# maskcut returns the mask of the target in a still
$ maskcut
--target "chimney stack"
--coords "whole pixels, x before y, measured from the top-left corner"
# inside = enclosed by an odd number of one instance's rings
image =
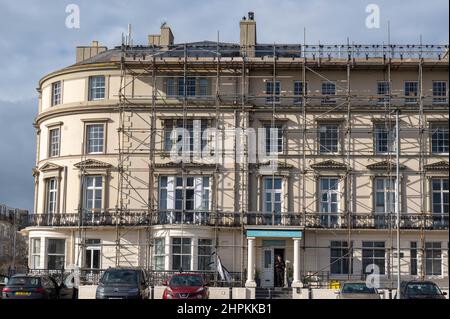
[[[248,19],[244,16],[240,23],[240,42],[241,54],[250,57],[255,57],[255,50],[257,38],[256,33],[256,22],[254,19],[254,12],[248,12]]]
[[[166,47],[174,44],[174,37],[170,27],[165,23],[163,23],[160,30],[160,34],[154,35],[149,35],[148,37],[149,45],[160,46],[164,46]]]
[[[99,46],[99,42],[97,41],[92,41],[92,42],[91,46],[82,46],[76,47],[76,63],[78,63],[93,57],[99,54],[108,50],[109,49],[105,46]]]

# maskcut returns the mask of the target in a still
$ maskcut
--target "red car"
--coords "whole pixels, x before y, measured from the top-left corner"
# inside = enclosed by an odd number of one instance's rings
[[[163,299],[209,299],[209,292],[208,285],[203,279],[202,275],[192,274],[174,274],[168,281],[164,281],[162,285],[167,286],[163,294]]]

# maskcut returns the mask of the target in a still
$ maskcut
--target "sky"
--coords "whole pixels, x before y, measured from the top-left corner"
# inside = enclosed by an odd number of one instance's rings
[[[120,44],[122,33],[126,33],[128,23],[132,25],[134,44],[146,44],[147,35],[158,33],[160,25],[165,22],[172,28],[176,43],[210,40],[215,41],[219,30],[220,41],[239,43],[239,20],[250,11],[254,11],[257,24],[257,39],[259,43],[302,43],[305,29],[307,44],[337,44],[346,43],[348,38],[351,42],[363,44],[386,44],[388,37],[388,20],[390,24],[391,43],[418,44],[421,36],[423,44],[449,44],[449,0],[369,0],[209,0],[38,0],[0,0],[0,68],[2,75],[0,79],[0,203],[19,208],[33,210],[34,183],[31,170],[35,165],[35,131],[32,125],[37,112],[38,96],[36,89],[40,78],[51,72],[75,63],[75,46],[89,45],[93,39],[110,48]],[[80,21],[79,28],[67,28],[66,19],[71,14],[66,12],[67,5],[78,5]],[[367,17],[374,11],[365,12],[371,3],[379,8],[379,28],[368,28],[366,24]]]

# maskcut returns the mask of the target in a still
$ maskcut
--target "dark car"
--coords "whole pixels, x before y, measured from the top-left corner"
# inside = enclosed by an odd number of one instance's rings
[[[143,269],[125,268],[111,268],[106,270],[101,278],[96,291],[96,299],[149,299],[150,295],[150,290],[146,274]]]
[[[2,295],[3,299],[58,299],[58,285],[54,279],[47,275],[15,275],[9,279],[7,285],[3,288]]]
[[[168,281],[164,281],[163,285],[168,287],[164,291],[163,295],[163,299],[209,299],[209,292],[208,285],[203,279],[202,275],[192,274],[176,274],[171,277]]]
[[[341,289],[337,293],[337,299],[381,299],[379,294],[376,289],[372,287],[368,287],[365,282],[347,282],[342,285]]]
[[[4,287],[6,286],[9,279],[8,277],[4,275],[0,275],[0,299],[2,299],[2,292]]]
[[[405,281],[401,283],[400,290],[400,298],[403,299],[446,299],[447,292],[442,292],[438,286],[434,283],[430,281]]]

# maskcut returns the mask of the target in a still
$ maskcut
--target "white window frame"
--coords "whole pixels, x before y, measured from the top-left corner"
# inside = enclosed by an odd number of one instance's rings
[[[87,154],[104,154],[105,152],[105,141],[106,133],[105,124],[101,123],[90,123],[85,125],[86,129],[85,139],[86,143],[85,152]],[[95,127],[97,128],[101,127],[101,131],[99,129],[95,132],[93,132],[89,131]],[[93,144],[92,141],[101,141],[101,144],[97,143]],[[93,137],[89,136],[92,134],[97,134],[97,136],[91,136]],[[100,133],[101,133],[102,137],[101,138],[99,137]],[[92,150],[90,149],[93,148]]]
[[[166,94],[168,98],[176,98],[177,96],[177,83],[176,78],[168,78],[166,84]]]
[[[336,87],[336,82],[334,81],[323,81],[321,85],[321,94],[324,96],[328,96],[322,98],[321,103],[323,105],[332,105],[336,104],[336,99],[330,98],[328,97],[331,96],[335,96],[337,88]]]
[[[60,81],[52,83],[52,106],[56,106],[61,104],[62,102],[62,83],[63,82]]]
[[[350,247],[348,247],[348,241],[336,240],[331,240],[330,243],[330,274],[335,275],[344,275],[353,274],[354,265],[353,264],[354,261],[353,256],[353,249],[352,251],[353,242],[350,243]],[[339,272],[334,272],[332,263],[339,264],[340,268]],[[339,256],[332,256],[333,249],[339,251]],[[348,268],[348,272],[344,272],[344,264],[346,264]],[[350,268],[349,265],[349,258],[350,260]],[[333,245],[334,242],[337,245]],[[347,252],[347,255],[344,253]]]
[[[41,251],[41,238],[31,238],[30,241],[30,245],[31,265],[31,269],[40,269]]]
[[[183,260],[184,258],[188,258],[189,262],[189,269],[183,269],[183,271],[192,271],[193,269],[192,256],[192,250],[193,238],[187,237],[172,237],[171,239],[172,257],[172,270],[176,271],[179,270],[183,266]],[[175,268],[174,262],[175,256],[179,256],[180,260],[180,265],[181,267],[177,268]],[[180,246],[180,252],[175,254],[174,250],[175,245],[176,246]],[[174,241],[175,239],[180,240],[180,244],[175,244]],[[189,250],[186,253],[185,248]],[[189,243],[185,243],[188,239]]]
[[[281,87],[281,82],[279,81],[275,81],[275,88],[272,80],[268,80],[266,81],[265,82],[265,94],[267,95],[266,100],[266,104],[274,104],[272,103],[278,104],[280,103]]]
[[[214,261],[213,260],[212,254],[214,249],[213,240],[208,238],[199,238],[197,248],[198,246],[197,260],[198,258],[197,266],[197,270],[200,271],[208,271],[213,269],[210,264]],[[205,247],[210,250],[210,254],[202,254],[201,251],[201,247]],[[201,264],[203,263],[203,259],[207,260],[206,261],[205,269],[202,269]],[[201,241],[209,241],[209,244],[205,244]],[[209,258],[209,263],[208,261]],[[209,267],[207,266],[210,265]]]
[[[364,251],[367,250],[372,252],[371,256],[369,261],[372,261],[372,262],[367,265],[374,264],[375,264],[373,261],[378,260],[383,260],[384,268],[383,266],[383,271],[380,271],[380,275],[385,275],[387,269],[386,264],[387,260],[386,255],[386,243],[383,241],[372,241],[368,240],[370,241],[363,241],[362,244],[361,258],[363,270],[363,273],[366,273],[366,270],[364,266],[364,262],[366,257],[364,257]],[[375,257],[375,251],[383,251],[383,257]],[[375,243],[383,243],[383,247],[376,247]],[[365,246],[366,243],[370,243],[373,245],[371,246]]]
[[[49,156],[47,157],[59,157],[60,155],[60,151],[61,139],[60,135],[61,131],[59,127],[55,128],[49,129]]]
[[[101,255],[101,240],[99,239],[88,239],[87,242],[85,252],[85,264],[88,269],[92,269],[96,270],[102,268],[101,263],[102,260]],[[94,268],[93,266],[94,256],[94,251],[97,251],[99,260],[98,261],[98,268]],[[91,259],[88,264],[87,256],[87,252],[90,251]],[[91,242],[96,240],[96,243]]]
[[[57,213],[58,193],[58,179],[54,177],[46,179],[46,214],[51,215],[55,214]]]
[[[447,81],[443,81],[437,80],[432,82],[432,88],[433,102],[432,100],[433,105],[440,105],[449,103],[447,98],[448,92]],[[435,84],[438,85],[439,83],[440,88],[435,88]]]
[[[419,85],[418,81],[406,81],[405,80],[404,85],[405,104],[417,104],[418,102],[418,97]],[[413,88],[408,86],[413,86],[414,88],[414,84],[416,89],[415,95],[412,95],[414,97],[409,97],[410,96],[408,93],[413,92],[415,91],[411,89]]]
[[[97,212],[103,209],[103,191],[104,187],[103,182],[103,175],[88,175],[84,176],[83,187],[83,207],[85,211],[92,212]],[[100,194],[100,207],[95,206],[99,199],[95,199],[97,194]],[[101,186],[98,186],[96,183],[100,178]],[[92,199],[89,198],[89,193],[92,192]],[[92,201],[93,205],[88,204]]]
[[[376,123],[374,126],[374,141],[375,139],[374,147],[375,155],[386,155],[395,153],[397,145],[396,144],[396,128],[395,124]],[[386,151],[379,149],[382,145],[382,140],[386,145]],[[380,134],[385,134],[387,138],[380,139]]]
[[[339,154],[340,152],[340,125],[337,123],[319,123],[318,138],[319,145],[318,146],[319,154]],[[332,146],[334,147],[335,145],[336,150],[330,150],[326,148],[328,147],[324,147],[324,150],[322,149],[323,141],[327,142],[334,141],[334,137],[330,137],[331,134],[334,134],[334,128],[336,133],[336,138],[335,136],[336,144]],[[322,129],[325,128],[325,130]],[[325,134],[325,136],[322,135]]]
[[[90,76],[88,82],[89,80],[89,85],[88,89],[89,95],[89,101],[95,101],[104,100],[106,97],[106,77],[102,75],[98,75],[96,76]]]
[[[264,137],[265,145],[265,152],[267,156],[274,155],[279,155],[284,153],[284,125],[279,123],[275,123],[274,125],[266,123],[263,126],[265,134],[265,139]]]
[[[163,237],[159,238],[155,238],[154,243],[154,254],[153,252],[154,258],[154,270],[158,271],[162,271],[166,270],[165,267],[165,261],[166,257],[165,248],[165,239],[166,238]]]
[[[47,255],[47,270],[49,267],[48,268],[49,261],[51,256],[62,257],[63,257],[63,266],[65,269],[66,257],[66,239],[60,238],[46,238],[47,247],[46,251]],[[62,253],[51,253],[49,252],[50,242],[53,240],[63,241],[64,243],[64,252]]]
[[[439,276],[439,277],[443,275],[443,267],[442,263],[443,263],[442,243],[433,241],[434,242],[425,242],[425,274],[428,276]],[[435,272],[435,263],[437,263],[439,268],[440,272]],[[431,269],[432,270],[428,269],[428,264],[429,260],[431,263]],[[435,257],[435,253],[437,253],[439,257]],[[429,255],[431,252],[431,256]],[[434,247],[437,246],[439,247]]]
[[[445,203],[444,199],[449,197],[449,191],[448,187],[449,183],[449,179],[447,178],[431,178],[431,210],[432,214],[433,214],[439,215],[448,214],[448,210],[449,202]],[[438,194],[440,199],[440,212],[435,212],[434,206],[436,205],[434,200],[435,194]],[[434,190],[433,186],[435,181],[438,181],[440,186],[440,190]],[[447,183],[447,189],[445,189],[444,184]],[[447,207],[447,213],[446,210],[446,205]]]
[[[183,91],[185,90],[184,77],[179,77],[177,78],[178,96],[180,97],[184,97],[185,93],[186,93],[186,98],[191,98],[196,96],[196,84],[197,80],[196,77],[193,77],[190,76],[186,77],[186,92]]]
[[[298,81],[294,81],[293,89],[294,97],[293,101],[295,105],[303,105],[305,97],[308,95],[308,82]],[[299,88],[297,91],[297,87]],[[305,87],[302,86],[305,85]]]
[[[211,209],[211,201],[212,197],[211,190],[212,177],[204,175],[191,175],[187,176],[167,175],[161,175],[159,178],[159,187],[158,191],[160,218],[163,223],[189,223],[200,224],[208,221],[208,215]],[[187,210],[186,191],[192,191],[194,196],[190,199],[193,209]],[[183,183],[176,184],[181,179]],[[162,183],[163,179],[168,183]],[[193,183],[188,183],[188,181]]]
[[[274,213],[281,216],[281,214],[283,211],[283,178],[279,176],[265,176],[263,179],[263,212],[266,214],[270,214]],[[271,188],[266,187],[269,180],[271,183]],[[280,187],[278,188],[275,187],[276,182],[280,184]],[[268,203],[270,205],[270,209],[266,208]],[[281,209],[275,209],[278,204]],[[278,197],[281,199],[277,200],[277,198]]]
[[[385,177],[375,177],[374,180],[374,192],[375,196],[374,201],[374,212],[378,214],[387,214],[395,212],[395,178]],[[377,196],[379,193],[383,194],[383,206],[377,204]],[[382,182],[382,188],[379,187],[378,182]]]
[[[340,181],[339,177],[331,177],[325,176],[319,178],[319,208],[320,220],[322,225],[328,227],[337,227],[339,219],[340,203]],[[322,186],[322,181],[324,181],[327,180],[328,187],[326,190]],[[325,194],[327,199],[325,202],[323,199]],[[333,205],[337,208],[333,211]],[[336,198],[335,202],[333,199],[334,195]]]
[[[377,84],[377,96],[378,94],[377,104],[380,105],[388,104],[390,101],[390,85],[389,81],[383,81],[378,81]]]
[[[430,125],[431,132],[430,136],[431,142],[431,154],[437,154],[448,155],[449,153],[449,127],[448,123],[434,123]],[[434,144],[437,143],[437,149],[435,152],[434,148]],[[446,146],[447,150],[444,150]],[[444,136],[447,135],[446,137]],[[444,144],[446,143],[447,145]]]
[[[208,96],[209,86],[209,80],[206,78],[198,78],[198,96],[203,97],[203,98]]]

